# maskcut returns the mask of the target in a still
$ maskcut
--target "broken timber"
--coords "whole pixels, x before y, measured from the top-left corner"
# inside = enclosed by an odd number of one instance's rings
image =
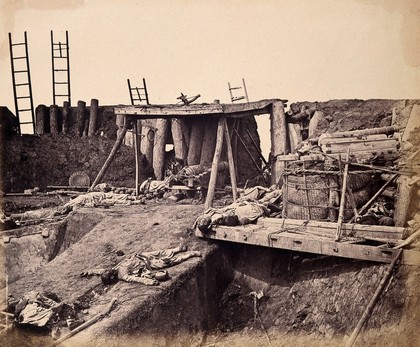
[[[386,247],[390,244],[397,244],[403,242],[401,238],[405,232],[405,228],[342,223],[342,242],[335,242],[336,223],[274,218],[261,218],[257,224],[250,224],[243,226],[213,226],[211,231],[204,233],[196,229],[196,236],[207,239],[213,239],[267,247],[310,253],[380,262],[391,263],[399,249]],[[402,257],[402,264],[420,266],[420,252],[404,250]],[[380,246],[357,244],[365,240],[376,241]]]

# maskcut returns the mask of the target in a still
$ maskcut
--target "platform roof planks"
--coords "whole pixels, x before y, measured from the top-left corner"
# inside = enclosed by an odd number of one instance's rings
[[[414,157],[420,153],[418,149],[410,147],[411,153],[406,153],[403,149],[412,136],[416,136],[411,130],[420,127],[420,107],[414,105],[405,130],[393,125],[384,127],[326,134],[303,141],[291,125],[300,120],[286,118],[279,102],[270,102],[272,154],[275,159],[272,168],[273,182],[282,188],[282,209],[281,218],[261,218],[254,224],[232,226],[220,225],[211,225],[209,230],[195,230],[196,236],[207,239],[211,239],[325,255],[388,263],[395,263],[395,258],[401,256],[402,264],[420,266],[420,251],[407,249],[420,233],[418,224],[407,222],[412,194],[418,183],[416,165],[412,164]],[[365,225],[362,215],[374,207],[378,200],[385,201],[382,194],[390,184],[396,184],[396,190],[392,196],[394,213],[385,225]],[[289,153],[290,144],[294,144],[296,148],[295,153]]]

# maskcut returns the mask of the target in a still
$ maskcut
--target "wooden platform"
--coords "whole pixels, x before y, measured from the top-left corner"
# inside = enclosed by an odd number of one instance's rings
[[[391,263],[399,250],[393,248],[402,242],[402,236],[405,228],[359,225],[361,224],[343,224],[343,238],[339,242],[335,242],[336,223],[272,218],[261,218],[257,224],[231,227],[225,226],[214,226],[210,232],[203,233],[196,228],[195,235],[202,238],[247,244],[310,253],[387,263]],[[420,266],[420,251],[403,250],[402,264]],[[316,227],[312,224],[327,224],[327,226],[321,225]]]

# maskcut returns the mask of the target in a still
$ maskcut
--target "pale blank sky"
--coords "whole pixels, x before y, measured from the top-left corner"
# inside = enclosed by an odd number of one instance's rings
[[[73,104],[82,99],[89,103],[91,98],[98,98],[101,105],[130,104],[126,81],[129,77],[135,86],[146,77],[151,103],[176,103],[181,92],[189,96],[201,94],[197,102],[211,102],[216,98],[226,103],[230,101],[227,82],[240,86],[241,78],[245,78],[251,101],[267,98],[284,98],[293,101],[309,101],[350,98],[419,98],[420,86],[420,57],[418,45],[420,41],[420,1],[369,0],[265,1],[250,0],[234,1],[180,1],[131,1],[77,0],[71,1],[1,0],[0,24],[2,32],[0,46],[0,105],[6,105],[14,112],[7,33],[11,31],[15,41],[21,41],[25,30],[28,34],[34,104],[52,104],[50,30],[54,30],[57,40],[64,37],[65,30],[69,31],[70,44],[72,96]]]

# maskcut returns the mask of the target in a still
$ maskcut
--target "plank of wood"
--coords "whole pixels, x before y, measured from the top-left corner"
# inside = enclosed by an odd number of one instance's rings
[[[280,232],[281,229],[295,229],[300,227],[305,233],[323,235],[333,238],[336,230],[336,223],[319,221],[309,221],[293,219],[271,218],[259,218],[258,225],[265,227],[272,226],[276,226]],[[406,228],[400,227],[370,225],[343,223],[342,226],[342,237],[355,237],[360,238],[371,237],[379,239],[401,240],[406,233]]]
[[[211,208],[214,197],[217,179],[218,164],[219,164],[222,149],[223,145],[224,129],[224,123],[223,118],[219,118],[217,131],[216,144],[211,170],[209,182],[207,195],[205,203],[205,209]]]
[[[94,181],[89,189],[89,190],[93,190],[93,189],[96,185],[100,183],[105,174],[107,170],[111,164],[116,154],[122,143],[126,133],[127,133],[127,123],[126,123],[117,138],[116,142],[115,142],[113,147],[106,160]]]
[[[200,115],[206,115],[219,117],[222,114],[227,117],[245,117],[251,115],[268,114],[271,110],[271,106],[274,102],[278,102],[282,103],[283,101],[279,99],[266,99],[254,102],[233,104],[219,104],[215,103],[209,104],[191,104],[186,106],[170,104],[162,105],[121,105],[114,107],[115,114],[128,115],[135,117],[148,118],[163,118],[184,117],[188,117]]]
[[[229,132],[226,120],[226,118],[223,118],[223,123],[225,138],[227,146],[228,159],[229,167],[229,172],[231,181],[233,200],[233,202],[235,202],[238,196],[237,188],[236,175],[236,171],[234,163],[233,153],[231,143]]]
[[[284,109],[282,102],[274,102],[272,106],[272,110],[270,119],[271,151],[274,160],[273,161],[271,171],[271,184],[278,184],[283,172],[284,168],[284,163],[276,159],[280,155],[284,155],[289,154],[287,129],[286,120]]]
[[[374,246],[362,245],[344,242],[336,242],[332,239],[328,239],[309,235],[301,235],[284,232],[276,234],[263,229],[219,226],[215,226],[211,232],[207,233],[203,233],[197,229],[195,231],[196,236],[207,239],[213,239],[260,246],[318,254],[371,261],[387,263],[391,263],[394,258],[399,251],[398,249],[380,248]],[[420,252],[408,251],[403,251],[403,264],[420,266]]]

